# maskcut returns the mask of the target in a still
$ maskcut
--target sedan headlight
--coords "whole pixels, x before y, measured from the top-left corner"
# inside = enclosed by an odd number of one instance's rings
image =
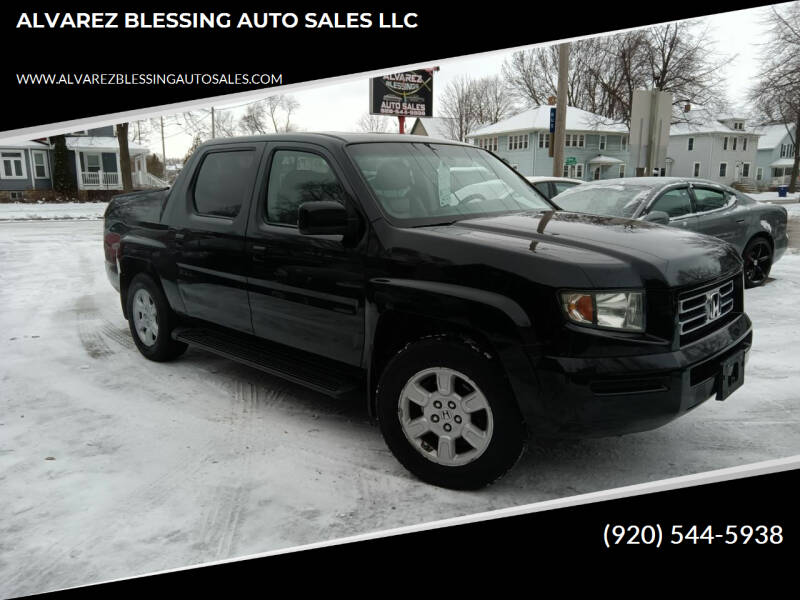
[[[601,292],[579,292],[561,292],[561,299],[564,310],[571,321],[584,325],[626,331],[644,331],[644,293],[639,291]]]

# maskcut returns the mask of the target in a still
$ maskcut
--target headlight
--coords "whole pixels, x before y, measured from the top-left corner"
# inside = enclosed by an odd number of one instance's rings
[[[627,331],[644,331],[644,292],[626,292],[561,292],[562,305],[569,319],[576,323],[603,328]]]

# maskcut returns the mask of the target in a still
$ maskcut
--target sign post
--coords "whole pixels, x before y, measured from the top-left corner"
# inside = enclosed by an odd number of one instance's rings
[[[405,118],[409,116],[418,117],[433,117],[433,72],[439,69],[435,67],[431,69],[424,69],[381,76],[370,79],[370,114],[398,117],[400,133],[405,133]]]

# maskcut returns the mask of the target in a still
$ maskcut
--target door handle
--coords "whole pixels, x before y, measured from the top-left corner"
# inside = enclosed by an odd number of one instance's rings
[[[266,245],[258,244],[254,244],[252,245],[251,246],[251,250],[255,252],[264,252],[268,249]]]
[[[176,241],[177,240],[182,240],[185,238],[185,234],[180,232],[176,232],[174,237]]]

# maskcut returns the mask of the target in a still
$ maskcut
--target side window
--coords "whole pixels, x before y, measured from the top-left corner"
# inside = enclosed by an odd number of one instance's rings
[[[694,192],[696,203],[696,212],[704,212],[721,208],[725,206],[726,202],[726,194],[722,191],[698,188],[694,188]]]
[[[301,151],[278,150],[273,156],[268,183],[267,204],[267,220],[271,222],[296,226],[299,206],[305,202],[331,200],[344,204],[344,191],[335,174],[326,160],[317,154]]]
[[[204,158],[194,184],[193,195],[195,209],[200,214],[233,218],[237,216],[250,191],[256,167],[255,152],[251,150],[231,150],[208,153]]]
[[[685,215],[691,213],[691,200],[687,188],[679,188],[667,192],[656,200],[649,210],[649,212],[658,211],[662,211],[668,214],[671,218]]]
[[[534,188],[541,194],[546,198],[550,198],[550,193],[549,188],[547,182],[541,182],[534,184]]]
[[[575,184],[566,182],[556,182],[554,183],[556,190],[556,194],[559,194],[564,191],[572,188],[579,184]]]

